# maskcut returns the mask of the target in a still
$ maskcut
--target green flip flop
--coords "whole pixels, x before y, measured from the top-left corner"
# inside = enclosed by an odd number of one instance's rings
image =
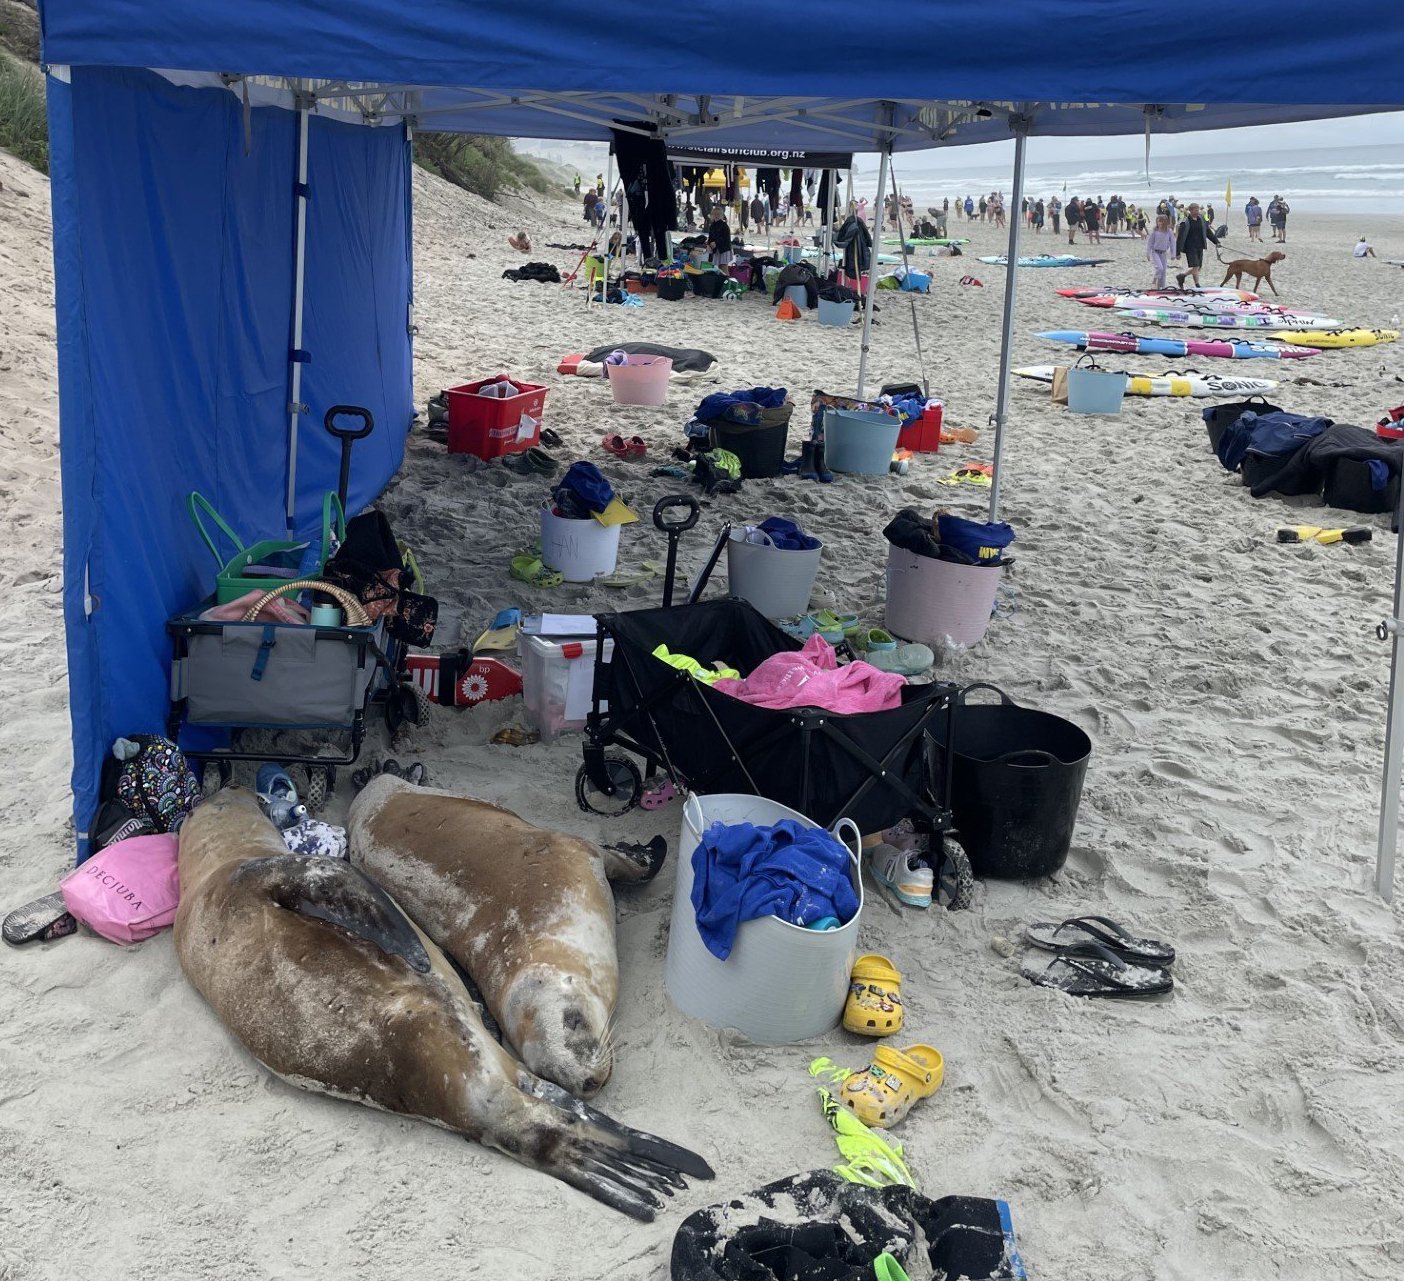
[[[528,554],[521,554],[511,558],[510,571],[512,577],[538,588],[552,588],[560,586],[565,581],[562,573],[545,567],[539,556]]]

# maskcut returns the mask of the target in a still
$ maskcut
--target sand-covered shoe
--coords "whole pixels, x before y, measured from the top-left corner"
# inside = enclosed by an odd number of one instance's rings
[[[861,1035],[880,1037],[895,1034],[902,1027],[903,1013],[900,991],[901,975],[889,959],[879,954],[864,954],[854,963],[842,1023],[846,1030]]]
[[[838,1100],[868,1127],[887,1128],[900,1122],[916,1102],[935,1093],[944,1079],[943,1056],[932,1046],[920,1044],[901,1050],[885,1045],[876,1047],[871,1065],[846,1076],[837,1094]]]

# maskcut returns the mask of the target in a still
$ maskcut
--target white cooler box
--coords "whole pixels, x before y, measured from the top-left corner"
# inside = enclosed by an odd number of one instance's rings
[[[587,714],[591,708],[597,640],[591,639],[572,639],[552,640],[533,635],[520,635],[517,652],[523,661],[522,677],[526,722],[539,731],[543,741],[551,741],[563,733],[583,731]],[[612,660],[613,641],[605,641],[605,662]],[[602,702],[601,711],[608,709]]]

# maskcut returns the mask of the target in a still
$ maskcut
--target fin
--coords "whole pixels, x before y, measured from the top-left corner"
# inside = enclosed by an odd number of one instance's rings
[[[388,955],[400,957],[419,973],[428,973],[432,965],[426,949],[407,917],[388,895],[358,869],[339,860],[290,854],[246,861],[234,872],[233,880],[253,879],[262,880],[275,903],[284,909],[332,924],[377,946]]]
[[[668,848],[666,838],[661,835],[656,835],[646,843],[621,842],[604,846],[605,868],[608,880],[639,885],[655,878],[665,861]]]
[[[571,1118],[571,1140],[569,1146],[541,1165],[556,1177],[605,1204],[640,1221],[651,1222],[663,1202],[660,1198],[686,1186],[684,1175],[711,1180],[715,1173],[700,1155],[658,1137],[627,1127],[580,1101],[557,1086],[521,1069],[516,1080],[521,1091]]]

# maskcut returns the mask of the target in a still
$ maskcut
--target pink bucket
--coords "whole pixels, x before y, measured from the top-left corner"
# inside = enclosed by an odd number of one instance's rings
[[[658,356],[632,355],[627,365],[606,365],[608,379],[616,404],[660,406],[666,402],[672,366],[671,358]]]
[[[989,626],[1001,575],[999,566],[963,565],[917,554],[889,545],[887,571],[885,620],[887,629],[896,636],[940,650],[948,642],[966,647],[980,641]]]

